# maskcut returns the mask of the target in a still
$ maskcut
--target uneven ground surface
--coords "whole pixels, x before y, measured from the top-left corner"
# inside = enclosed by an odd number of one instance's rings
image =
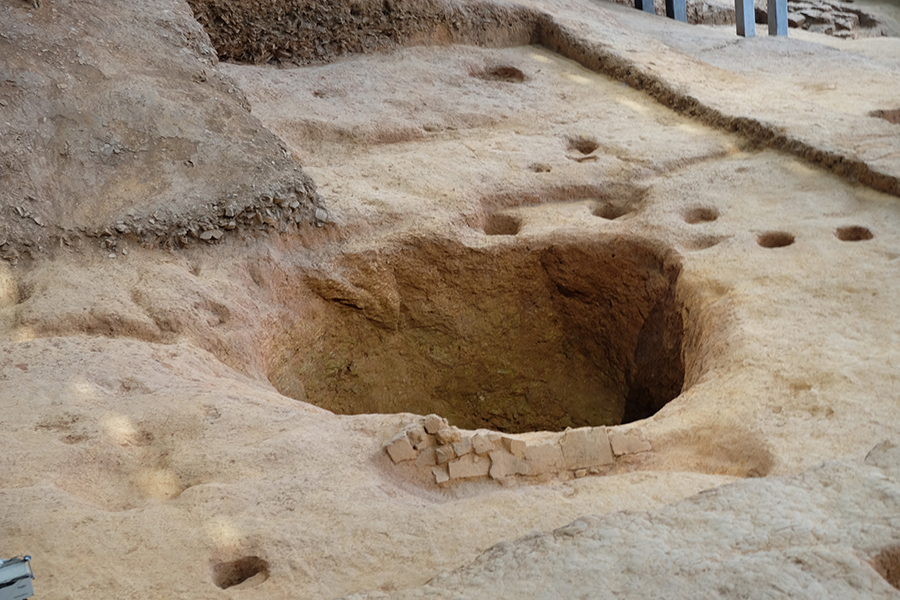
[[[738,39],[730,28],[678,24],[610,3],[575,0],[505,3],[307,3],[310,14],[332,14],[298,42],[315,54],[316,40],[338,40],[328,61],[289,67],[222,63],[182,2],[95,4],[3,1],[2,73],[0,202],[8,255],[0,274],[0,556],[32,554],[40,597],[327,598],[356,597],[899,597],[900,423],[898,268],[900,261],[900,126],[883,117],[899,109],[900,42],[896,39],[837,40],[803,31],[790,39]],[[639,436],[652,447],[584,477],[472,479],[440,486],[391,461],[382,445],[431,411],[460,427],[520,432],[604,425]],[[203,149],[193,167],[151,151],[108,165],[90,147],[111,122],[118,140],[141,133],[153,148],[175,142]],[[377,17],[376,9],[413,15],[408,30],[347,29],[348,49],[325,25]],[[89,31],[66,42],[52,26]],[[82,62],[105,73],[95,81],[84,75]]]

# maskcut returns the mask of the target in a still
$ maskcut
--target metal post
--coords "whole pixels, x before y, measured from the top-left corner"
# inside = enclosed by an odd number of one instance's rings
[[[753,0],[735,0],[735,12],[737,35],[745,37],[755,37],[755,9]],[[785,4],[786,8],[786,0],[782,0]]]
[[[768,32],[770,36],[788,36],[788,23],[787,0],[768,0],[767,4],[768,18]]]
[[[686,23],[686,0],[666,0],[666,16],[673,19]],[[786,0],[781,1],[786,2]]]
[[[655,14],[654,0],[635,0],[635,8],[651,14]]]

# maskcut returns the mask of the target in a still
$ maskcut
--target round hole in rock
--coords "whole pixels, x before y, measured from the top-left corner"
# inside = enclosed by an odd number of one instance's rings
[[[847,226],[838,228],[835,231],[835,236],[842,241],[864,241],[872,239],[874,236],[868,228],[861,226]]]
[[[571,151],[575,151],[584,155],[590,154],[599,148],[599,143],[595,140],[591,138],[583,136],[575,137],[568,138],[568,149]]]
[[[511,83],[523,83],[526,78],[524,73],[518,68],[510,66],[494,66],[475,73],[475,76],[481,79],[489,81],[497,81]]]
[[[620,204],[605,203],[595,207],[592,211],[592,215],[609,220],[614,220],[633,212],[634,209],[630,206],[624,206]]]
[[[757,242],[761,247],[768,248],[779,248],[789,246],[795,242],[795,238],[791,233],[777,231],[761,233],[757,238]]]
[[[483,229],[486,235],[516,235],[519,233],[521,226],[520,220],[513,216],[501,213],[494,213],[488,215],[485,219]]]
[[[689,224],[698,224],[715,221],[719,218],[719,213],[717,209],[710,207],[694,207],[685,212],[683,217],[685,222]]]
[[[884,119],[891,123],[896,124],[900,124],[900,109],[893,109],[891,110],[876,110],[869,113],[869,116]]]
[[[875,557],[872,562],[874,568],[886,581],[896,589],[900,590],[900,546],[895,546],[884,550]]]
[[[268,579],[269,573],[269,567],[267,561],[255,556],[249,556],[233,561],[215,563],[211,568],[212,579],[216,586],[222,589],[228,589],[236,586],[247,587],[255,587]]]
[[[684,380],[682,353],[683,323],[674,293],[680,267],[670,249],[643,240],[606,236],[589,242],[521,243],[475,248],[447,240],[411,240],[396,249],[343,257],[341,265],[308,277],[308,286],[320,296],[303,309],[305,315],[278,342],[280,349],[270,361],[269,379],[279,391],[341,414],[414,412],[441,414],[457,426],[516,432],[616,424],[649,417],[681,392]]]

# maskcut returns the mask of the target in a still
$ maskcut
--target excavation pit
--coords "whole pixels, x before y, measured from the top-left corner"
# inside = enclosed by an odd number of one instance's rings
[[[397,250],[354,256],[338,267],[310,277],[308,283],[318,294],[304,317],[278,342],[281,349],[270,371],[270,380],[281,392],[341,414],[413,412],[446,416],[455,426],[517,432],[615,424],[649,417],[681,392],[684,380],[681,313],[674,294],[680,266],[667,249],[643,240],[612,238],[585,243],[565,242],[539,245],[505,237],[505,242],[486,248],[471,248],[455,242],[416,240]]]

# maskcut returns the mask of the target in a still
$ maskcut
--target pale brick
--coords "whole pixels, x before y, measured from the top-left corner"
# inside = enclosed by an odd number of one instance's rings
[[[410,443],[407,437],[405,435],[399,437],[390,442],[386,445],[387,452],[395,464],[406,461],[415,459],[417,457],[417,453]]]
[[[548,443],[534,446],[527,446],[525,454],[525,458],[529,464],[532,474],[555,473],[565,469],[565,461],[561,448],[555,444]]]
[[[423,468],[433,466],[437,464],[436,456],[434,447],[428,447],[421,451],[415,462],[417,468]]]
[[[425,429],[420,425],[416,425],[407,430],[407,436],[414,449],[421,450],[434,444],[434,439],[426,433]]]
[[[626,434],[613,430],[609,432],[609,439],[613,453],[618,456],[650,451],[652,449],[649,443],[641,438],[636,432],[630,432]]]
[[[447,445],[437,447],[435,451],[436,460],[437,464],[442,464],[456,457],[452,446]]]
[[[451,479],[457,479],[479,477],[483,477],[488,475],[491,469],[492,461],[488,458],[479,456],[472,454],[468,454],[460,458],[449,463],[449,475]]]
[[[526,443],[521,440],[505,437],[503,437],[503,446],[512,454],[519,459],[525,459]]]
[[[491,478],[496,479],[503,479],[512,475],[528,475],[531,473],[527,462],[512,455],[504,450],[495,450],[490,453],[491,464],[490,473]]]
[[[473,447],[471,438],[463,438],[458,442],[452,444],[456,455],[461,457],[472,452]]]
[[[481,434],[477,434],[472,437],[472,444],[474,452],[480,455],[484,455],[495,449],[493,445],[486,435]]]
[[[439,444],[443,445],[457,442],[461,440],[461,432],[455,428],[448,427],[444,427],[435,434],[435,438]]]
[[[436,484],[441,484],[447,482],[450,478],[448,470],[445,464],[438,466],[432,467],[432,472],[435,478]]]
[[[439,416],[433,414],[426,416],[423,425],[426,432],[430,434],[434,434],[441,429],[447,426],[447,422]]]
[[[601,427],[593,428],[588,427],[567,431],[561,439],[560,446],[563,453],[567,469],[572,470],[593,467],[613,463],[614,460],[605,428]]]

